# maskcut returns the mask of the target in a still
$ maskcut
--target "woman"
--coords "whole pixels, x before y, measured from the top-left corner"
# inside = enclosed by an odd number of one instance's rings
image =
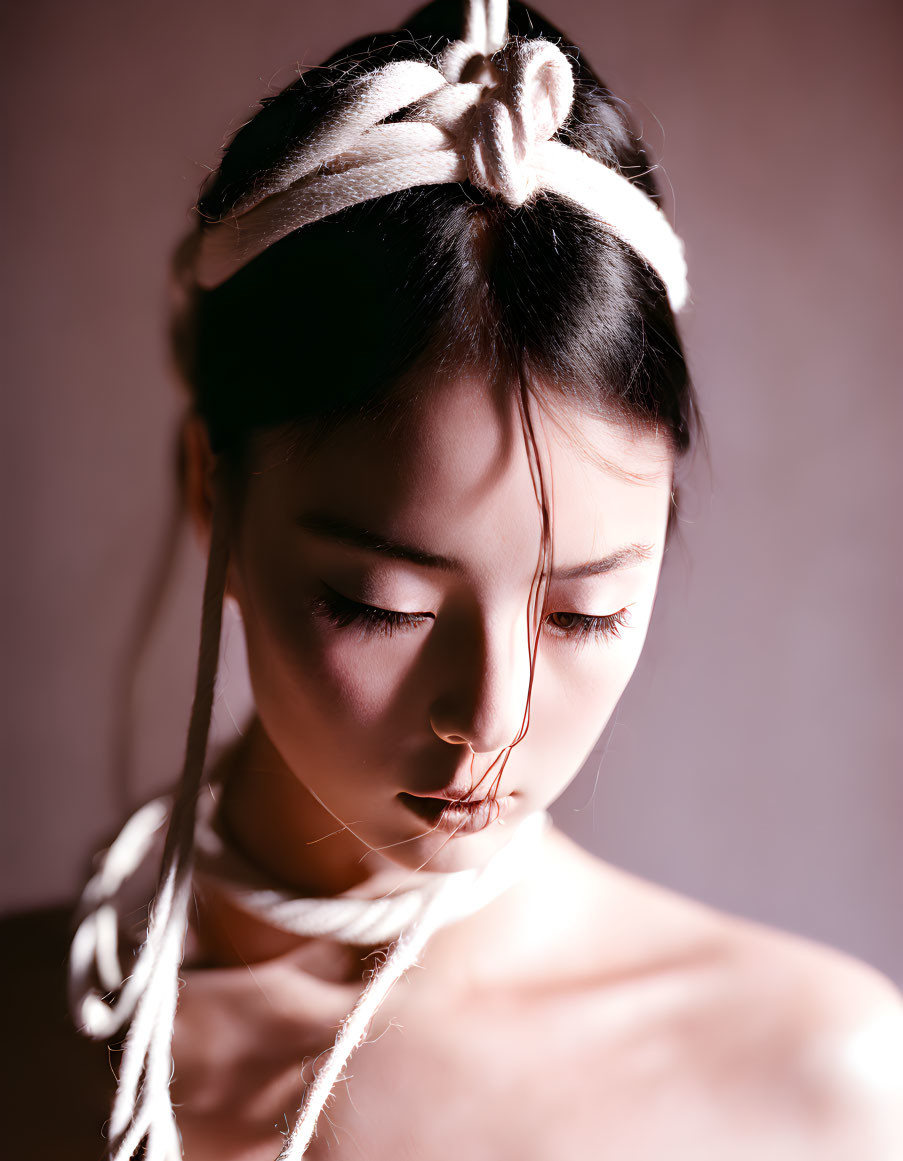
[[[272,100],[237,135],[199,201],[200,223],[179,251],[175,343],[192,400],[184,438],[185,500],[209,552],[197,694],[146,944],[124,972],[114,959],[109,903],[164,819],[156,803],[131,822],[90,886],[72,957],[76,1019],[90,1034],[107,1037],[129,1022],[109,1132],[112,1156],[161,1158],[382,1157],[887,1157],[900,1150],[901,1005],[888,984],[838,956],[715,913],[606,867],[547,826],[544,811],[579,769],[626,686],[642,649],[676,503],[673,474],[699,427],[674,315],[687,296],[681,246],[658,209],[648,159],[612,96],[553,28],[525,8],[470,4],[462,29],[445,3],[428,6],[398,31],[351,45]],[[235,600],[244,624],[257,714],[214,773],[212,797],[201,785],[223,596]]]

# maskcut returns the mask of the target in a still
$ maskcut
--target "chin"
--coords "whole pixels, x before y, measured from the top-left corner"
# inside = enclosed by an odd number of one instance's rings
[[[443,873],[447,873],[481,868],[499,850],[507,844],[514,831],[515,822],[496,822],[476,833],[451,835],[443,832],[424,832],[398,844],[387,848],[382,852],[396,864],[407,869]]]

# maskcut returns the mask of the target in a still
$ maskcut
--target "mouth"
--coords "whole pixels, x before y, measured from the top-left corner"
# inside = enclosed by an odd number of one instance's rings
[[[463,801],[456,799],[416,796],[402,791],[397,796],[401,802],[419,818],[429,824],[432,829],[450,834],[470,834],[485,829],[505,816],[513,805],[513,794],[507,794],[494,799],[487,798]]]

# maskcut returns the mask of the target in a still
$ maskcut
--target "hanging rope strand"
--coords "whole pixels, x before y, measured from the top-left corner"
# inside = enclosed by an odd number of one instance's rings
[[[296,1125],[277,1161],[301,1161],[313,1136],[320,1113],[354,1050],[363,1042],[376,1012],[394,985],[416,961],[430,937],[451,915],[461,885],[451,880],[444,885],[424,907],[420,918],[410,929],[400,936],[387,955],[384,963],[372,976],[348,1017],[344,1020],[334,1045],[311,1085],[307,1088]]]
[[[660,277],[676,311],[688,294],[682,243],[652,199],[619,172],[554,139],[570,114],[575,86],[571,64],[558,47],[540,38],[508,40],[506,0],[471,0],[465,6],[464,37],[444,50],[438,67],[410,60],[387,65],[352,81],[291,159],[262,176],[253,193],[221,220],[205,223],[195,244],[195,282],[200,288],[214,289],[268,247],[300,227],[352,205],[415,186],[468,181],[517,207],[544,190],[569,199],[620,236]],[[198,824],[198,798],[203,779],[217,668],[228,551],[226,512],[218,494],[213,516],[202,611],[197,678],[182,772],[173,803],[151,802],[130,819],[87,886],[70,959],[70,990],[77,1020],[89,1035],[106,1039],[129,1022],[110,1125],[112,1161],[130,1161],[143,1146],[145,1161],[178,1161],[182,1152],[170,1095],[172,1035],[195,864],[195,837],[201,839],[201,875],[217,877]],[[389,990],[415,962],[435,929],[483,906],[527,869],[548,816],[535,814],[523,822],[509,842],[480,872],[436,877],[388,905],[386,900],[298,900],[274,884],[248,882],[221,861],[219,879],[243,908],[293,932],[368,942],[375,933],[393,943],[383,963],[368,981],[304,1098],[297,1122],[278,1158],[297,1161],[305,1155],[326,1100]],[[114,896],[147,855],[169,814],[159,883],[143,946],[125,977],[118,950],[119,919]]]
[[[415,961],[436,929],[482,908],[519,880],[532,863],[550,819],[545,812],[535,812],[521,822],[508,842],[483,868],[444,874],[423,872],[412,887],[377,899],[349,896],[307,899],[295,897],[223,841],[210,824],[216,798],[205,799],[197,821],[198,856],[196,861],[202,882],[212,883],[238,907],[264,922],[294,934],[332,938],[352,944],[393,943],[381,968],[373,975],[340,1031],[333,1049],[305,1095],[298,1122],[281,1156],[295,1161],[302,1156],[313,1135],[320,1112],[353,1051],[363,1042],[372,1019],[389,991]],[[168,881],[161,885],[157,912],[166,934],[134,1014],[121,1067],[111,1126],[113,1161],[128,1161],[146,1141],[146,1161],[168,1161],[179,1157],[176,1124],[170,1101],[171,1043],[185,925],[171,921],[176,911]],[[137,864],[125,857],[125,840],[145,856],[168,808],[167,799],[159,799],[141,808],[128,822],[96,872],[105,879],[107,891],[98,907],[114,909],[114,896]],[[82,953],[89,954],[88,935],[101,929],[88,916],[82,925]]]
[[[443,874],[422,874],[411,888],[377,899],[348,896],[308,899],[292,897],[278,883],[265,884],[266,874],[246,862],[239,852],[225,847],[209,822],[215,799],[211,798],[197,820],[201,878],[213,883],[239,907],[265,922],[290,932],[363,945],[382,939],[393,942],[381,967],[373,975],[340,1030],[334,1046],[305,1094],[298,1121],[280,1156],[285,1161],[301,1159],[315,1131],[318,1117],[352,1053],[364,1040],[375,1013],[395,983],[417,959],[435,930],[488,904],[518,880],[531,865],[550,818],[545,812],[535,812],[520,823],[508,843],[481,869]],[[187,908],[175,906],[174,873],[160,887],[155,913],[163,933],[154,944],[159,950],[135,1011],[123,1056],[111,1123],[112,1161],[129,1161],[144,1141],[146,1161],[169,1161],[180,1156],[176,1123],[170,1100],[171,1044]],[[124,856],[124,839],[146,855],[168,803],[161,798],[141,808],[126,825],[97,871],[106,880],[107,892],[98,907],[113,908],[113,897],[136,865]],[[85,921],[82,931],[97,934],[100,928]]]
[[[131,1023],[124,1047],[110,1123],[110,1154],[114,1161],[128,1161],[146,1138],[146,1161],[177,1161],[181,1154],[170,1095],[171,1045],[181,960],[192,888],[192,859],[197,797],[203,776],[217,669],[228,550],[226,513],[223,504],[215,502],[203,599],[197,677],[183,768],[165,842],[160,882],[151,910],[145,942],[137,958],[131,979],[126,982],[106,1022],[97,1005],[106,1006],[96,989],[77,999],[76,1010],[88,1015],[87,1032],[108,1035],[131,1016]],[[78,947],[71,970],[73,988],[83,982],[92,950],[109,986],[111,973],[121,977],[118,952],[110,946],[109,894],[138,863],[162,821],[160,803],[141,809],[113,845],[115,868],[104,863],[93,880],[105,920],[90,914],[82,922],[73,947]]]

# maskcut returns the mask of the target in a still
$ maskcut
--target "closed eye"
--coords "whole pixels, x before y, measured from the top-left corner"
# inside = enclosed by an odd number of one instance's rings
[[[390,610],[351,599],[324,584],[325,592],[313,599],[312,609],[315,614],[324,618],[335,627],[342,629],[357,624],[364,632],[385,636],[391,636],[400,631],[411,629],[434,618],[432,613],[408,613]]]
[[[352,599],[323,583],[325,591],[312,600],[312,611],[340,630],[357,624],[365,633],[389,637],[401,631],[411,630],[435,618],[433,613],[410,613],[387,609]],[[593,639],[613,640],[619,638],[621,629],[629,625],[629,605],[615,613],[604,615],[592,615],[561,611],[548,614],[543,625],[550,635],[579,645]]]

